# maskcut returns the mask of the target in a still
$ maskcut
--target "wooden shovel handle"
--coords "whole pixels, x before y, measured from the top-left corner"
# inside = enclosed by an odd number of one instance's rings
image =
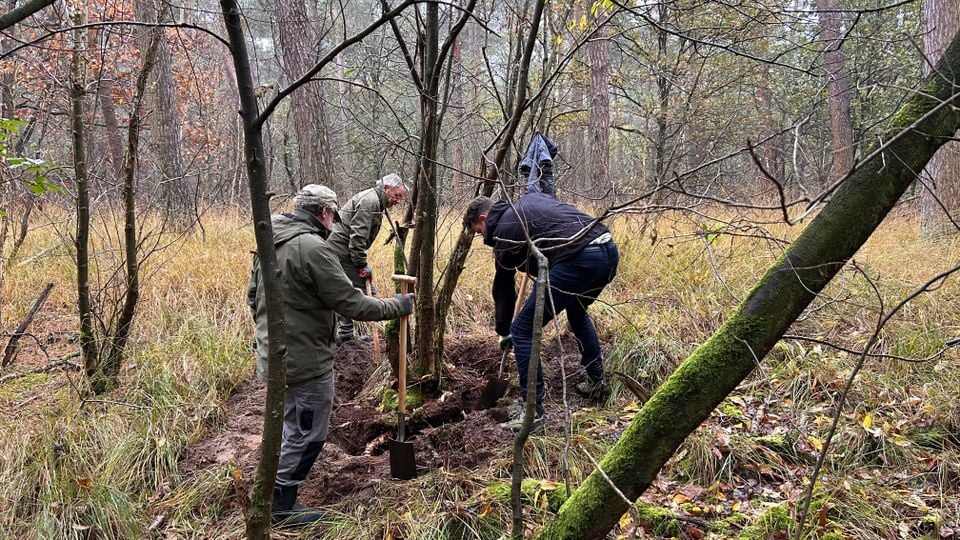
[[[409,315],[400,316],[399,344],[398,375],[398,409],[401,416],[405,414],[406,382],[407,342],[407,328]],[[398,280],[401,284],[401,294],[406,295],[408,292],[410,282],[405,280]]]
[[[516,299],[513,319],[517,318],[521,310],[527,295],[528,286],[531,279],[525,273],[520,287],[520,291]],[[512,348],[512,342],[504,347],[498,373],[498,378],[503,378],[506,360]]]
[[[528,286],[531,279],[528,275],[524,274],[522,280],[519,293],[516,300],[514,313],[513,318],[515,319],[519,314],[527,295]]]

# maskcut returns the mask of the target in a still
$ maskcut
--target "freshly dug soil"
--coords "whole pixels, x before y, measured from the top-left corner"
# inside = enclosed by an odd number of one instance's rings
[[[515,367],[512,355],[506,370],[512,381],[508,394],[492,409],[476,411],[475,406],[488,377],[497,375],[501,355],[495,337],[448,336],[444,375],[439,393],[425,393],[423,406],[407,413],[407,439],[413,442],[419,470],[446,469],[478,469],[487,467],[497,452],[512,445],[513,435],[497,425],[507,417],[510,406],[517,398]],[[396,436],[396,413],[379,410],[385,380],[395,389],[396,383],[385,365],[376,365],[370,343],[350,342],[339,346],[336,356],[336,399],[325,449],[301,489],[300,501],[306,505],[321,505],[339,502],[348,497],[359,502],[372,495],[374,482],[389,478],[388,441]],[[181,473],[188,474],[235,460],[247,479],[253,478],[259,454],[265,386],[252,376],[239,386],[228,402],[222,429],[186,449],[180,464]],[[572,337],[566,335],[561,341],[563,351],[555,338],[545,342],[546,381],[547,391],[545,401],[548,417],[558,424],[562,415],[561,386],[562,376],[557,359],[562,359],[568,382],[568,401],[573,408],[590,405],[572,391],[572,386],[582,374],[576,344]],[[417,381],[410,381],[411,389],[416,387]]]

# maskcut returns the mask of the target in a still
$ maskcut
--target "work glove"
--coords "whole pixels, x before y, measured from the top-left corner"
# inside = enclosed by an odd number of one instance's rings
[[[409,293],[407,294],[397,294],[394,298],[401,302],[402,308],[401,316],[410,314],[413,312],[414,304],[414,293]]]
[[[363,280],[368,280],[372,278],[373,271],[369,265],[365,264],[362,266],[357,267],[357,272],[359,276]]]
[[[499,348],[504,351],[508,346],[512,346],[512,338],[511,334],[506,336],[501,336],[498,341]]]

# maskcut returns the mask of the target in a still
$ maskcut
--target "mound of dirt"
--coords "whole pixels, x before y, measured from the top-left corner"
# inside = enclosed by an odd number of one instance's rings
[[[516,400],[517,388],[513,386],[497,408],[474,412],[474,407],[488,375],[497,375],[501,354],[494,337],[448,336],[445,372],[440,395],[426,395],[423,406],[412,412],[407,421],[408,439],[413,442],[419,469],[425,471],[438,468],[475,470],[488,467],[493,457],[512,444],[513,436],[497,425],[507,417],[509,404]],[[323,505],[339,502],[348,497],[358,503],[373,495],[373,484],[389,477],[388,441],[395,436],[396,413],[384,414],[378,409],[383,382],[390,378],[388,369],[375,363],[370,343],[350,342],[339,347],[336,356],[336,399],[327,442],[322,455],[301,489],[301,502],[308,505]],[[188,474],[235,460],[246,478],[253,478],[259,454],[265,386],[252,376],[239,386],[227,404],[221,430],[186,449],[180,464],[181,473]],[[545,343],[544,354],[548,392],[545,401],[548,416],[558,422],[562,415],[560,358],[570,385],[582,375],[576,344],[572,337],[565,336],[559,346],[555,338]],[[589,405],[573,392],[567,392],[572,408]],[[511,358],[507,367],[507,374],[515,374],[516,369]],[[389,382],[394,389],[397,382],[391,378]]]

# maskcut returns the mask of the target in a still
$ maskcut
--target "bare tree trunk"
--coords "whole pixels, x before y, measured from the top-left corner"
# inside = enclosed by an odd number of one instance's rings
[[[815,0],[822,31],[822,40],[825,44],[824,55],[824,65],[828,79],[827,87],[833,145],[833,159],[829,184],[847,174],[853,167],[854,151],[850,103],[849,80],[845,66],[845,56],[841,48],[844,36],[841,32],[840,16],[837,0]]]
[[[109,350],[105,353],[103,373],[113,383],[119,373],[124,352],[130,333],[140,294],[139,285],[139,260],[136,218],[136,175],[143,96],[151,73],[157,61],[163,30],[159,27],[152,30],[153,35],[144,57],[144,63],[136,82],[128,128],[128,140],[122,168],[124,216],[124,241],[126,288],[123,294],[124,300],[115,328],[111,329],[109,338]]]
[[[122,176],[123,160],[122,140],[120,136],[119,124],[116,113],[116,109],[113,97],[113,83],[108,79],[101,79],[98,83],[97,93],[103,117],[105,130],[105,135],[112,167],[112,171],[118,178]]]
[[[180,128],[181,122],[173,77],[173,60],[166,34],[162,32],[160,39],[155,77],[150,81],[150,86],[155,89],[154,106],[154,121],[151,132],[151,145],[154,149],[158,161],[157,166],[159,170],[158,185],[164,205],[169,217],[182,226],[188,225],[195,215],[195,194],[191,184],[186,177],[185,167],[182,156],[182,145]],[[171,20],[170,4],[157,0],[136,0],[134,5],[138,19],[150,22],[167,22]],[[149,31],[143,30],[140,34],[139,44],[142,54],[149,48]]]
[[[454,109],[456,125],[463,127],[467,117],[464,108],[466,79],[463,66],[462,47],[463,37],[457,37],[452,53],[453,85],[451,96],[451,105]],[[460,193],[463,181],[464,153],[464,135],[461,131],[453,142],[452,161],[453,168],[452,181],[452,186],[455,193]]]
[[[423,84],[424,90],[421,94],[421,149],[416,210],[417,225],[412,242],[412,251],[419,254],[418,280],[416,310],[417,363],[419,375],[436,372],[435,342],[436,320],[434,290],[434,271],[436,244],[437,206],[437,177],[436,164],[439,129],[439,76],[437,63],[439,44],[439,5],[430,2],[426,7],[423,40]]]
[[[775,104],[771,87],[771,81],[768,66],[764,65],[759,65],[754,69],[758,76],[757,86],[755,90],[755,100],[762,129],[765,134],[772,134],[779,131],[779,124],[775,110]],[[765,142],[761,148],[760,158],[765,170],[779,180],[783,180],[784,166],[781,147],[782,137],[778,136]],[[757,178],[760,185],[768,184],[769,180],[763,172],[757,171]]]
[[[103,117],[106,143],[112,173],[118,178],[122,177],[123,161],[123,152],[122,143],[113,95],[113,84],[109,75],[105,76],[105,70],[101,68],[97,83],[97,97]],[[103,51],[106,47],[101,45],[100,41],[102,34],[99,29],[91,28],[88,32],[88,47],[92,50],[98,50],[103,64]]]
[[[161,32],[158,53],[156,75],[157,88],[156,101],[156,130],[157,136],[154,141],[157,146],[161,176],[162,188],[168,210],[177,222],[183,225],[187,224],[195,213],[194,195],[191,183],[187,177],[182,155],[181,122],[173,75],[173,60],[166,34]],[[168,18],[164,16],[161,20],[166,22]]]
[[[310,183],[324,184],[339,192],[344,187],[336,178],[333,172],[333,158],[330,149],[330,139],[321,83],[315,82],[300,87],[291,97],[291,116],[297,138],[297,149],[299,160],[298,174],[300,186]],[[313,65],[319,38],[309,19],[304,0],[278,0],[275,6],[281,52],[281,68],[288,82],[296,80]]]
[[[99,394],[107,390],[107,385],[101,370],[99,349],[94,330],[94,316],[91,302],[89,276],[89,257],[90,201],[84,135],[84,100],[86,81],[84,54],[85,39],[82,30],[74,30],[70,82],[71,128],[77,198],[77,232],[75,241],[76,253],[79,324],[79,339],[85,371],[93,392]],[[81,11],[76,11],[73,16],[73,22],[75,26],[82,24],[83,18]]]
[[[536,403],[536,383],[528,384],[524,398],[524,418],[521,428],[514,439],[511,478],[512,538],[516,540],[523,540],[524,534],[523,506],[521,501],[525,459],[523,449],[532,431],[532,423],[535,415]],[[535,381],[541,360],[541,339],[544,325],[543,321],[549,275],[548,261],[545,255],[530,242],[529,247],[538,264],[536,282],[533,293],[535,299],[533,319],[532,347],[527,368],[527,381]]]
[[[269,540],[271,506],[278,465],[282,430],[286,379],[286,336],[281,287],[271,224],[262,132],[262,125],[258,120],[258,109],[239,9],[234,0],[221,0],[220,4],[228,34],[240,100],[240,112],[243,122],[244,146],[258,256],[260,261],[268,324],[268,358],[267,391],[264,415],[264,427],[260,457],[246,522],[246,537],[253,540]]]
[[[668,70],[668,53],[669,35],[664,28],[657,28],[657,62],[656,67],[658,71],[656,76],[658,93],[658,106],[655,121],[657,129],[654,138],[653,172],[654,172],[653,186],[661,186],[666,180],[668,127],[670,97],[673,81],[671,70]],[[665,4],[658,2],[657,6],[660,22],[664,22],[667,10]]]
[[[609,44],[606,37],[608,33],[602,28],[596,34],[594,39],[588,44],[588,52],[590,60],[591,92],[589,131],[590,145],[590,181],[589,192],[595,196],[604,192],[609,184],[609,164],[610,98],[609,94],[610,64]]]
[[[936,69],[937,75],[926,79],[922,87],[892,118],[890,129],[877,138],[889,145],[863,164],[838,190],[833,198],[774,265],[768,271],[738,308],[706,343],[697,348],[658,389],[627,427],[616,444],[597,465],[604,475],[595,469],[563,505],[556,519],[539,532],[538,539],[598,539],[606,536],[634,500],[646,490],[686,437],[752,372],[789,327],[872,234],[939,147],[959,128],[960,116],[955,90],[960,72],[960,39],[954,39]]]
[[[242,152],[243,138],[240,116],[229,122],[228,130],[230,145],[227,153],[228,175],[231,185],[230,202],[231,206],[242,200],[242,184],[244,169]],[[230,110],[239,109],[239,95],[234,70],[231,62],[223,65],[224,77],[227,87],[227,95],[231,102]]]
[[[951,141],[946,143],[930,160],[922,176],[924,187],[921,198],[920,232],[924,238],[935,238],[958,232],[958,220],[960,220],[960,143]],[[956,34],[960,23],[960,5],[954,0],[927,0],[922,3],[924,35],[924,51],[926,58],[924,73],[929,75],[931,67],[939,61],[944,51]]]
[[[4,350],[2,360],[0,360],[0,367],[6,367],[14,360],[17,350],[19,341],[46,300],[55,283],[48,283],[41,292],[35,303],[21,323],[13,332]]]

